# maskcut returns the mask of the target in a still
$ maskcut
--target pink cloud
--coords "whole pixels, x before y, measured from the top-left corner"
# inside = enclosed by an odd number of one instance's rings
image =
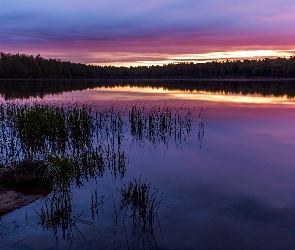
[[[85,63],[93,63],[94,58],[97,63],[124,63],[140,61],[140,59],[162,61],[178,54],[194,54],[246,50],[294,50],[295,35],[293,28],[295,21],[295,7],[291,0],[283,0],[278,3],[264,0],[258,2],[253,0],[238,3],[234,0],[216,1],[218,0],[198,1],[187,0],[181,1],[149,1],[149,2],[129,0],[124,1],[112,0],[105,2],[89,0],[88,5],[81,1],[67,1],[59,2],[54,0],[49,3],[44,3],[34,0],[29,0],[25,5],[21,4],[17,5],[12,1],[4,0],[0,5],[0,50],[13,53],[41,54],[42,56]],[[117,58],[118,53],[126,53],[132,56],[121,56]],[[105,58],[99,59],[94,55],[104,54]],[[151,56],[145,55],[151,52]]]

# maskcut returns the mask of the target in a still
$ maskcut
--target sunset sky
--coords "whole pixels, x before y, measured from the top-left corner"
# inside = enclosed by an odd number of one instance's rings
[[[160,65],[164,63],[191,62],[199,62],[229,59],[288,57],[295,54],[295,0],[250,0],[246,1],[228,0],[151,0],[147,1],[139,0],[58,0],[45,1],[39,0],[0,0],[0,51],[5,53],[38,54],[45,58],[58,58],[62,60],[92,64],[122,66],[151,65]]]

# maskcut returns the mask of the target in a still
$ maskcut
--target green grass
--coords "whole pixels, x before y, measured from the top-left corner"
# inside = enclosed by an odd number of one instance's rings
[[[0,104],[0,165],[6,168],[15,166],[23,160],[44,160],[49,163],[48,178],[53,176],[58,182],[65,182],[66,177],[71,184],[75,180],[77,184],[91,177],[101,177],[108,168],[114,178],[125,176],[127,157],[123,147],[127,143],[150,147],[157,149],[162,145],[166,147],[172,143],[179,147],[184,143],[188,143],[193,131],[193,121],[194,115],[192,110],[187,108],[164,105],[151,107],[138,102],[118,108],[113,107],[102,109],[89,105],[79,104],[36,103],[24,104],[16,102],[7,102]],[[199,139],[204,139],[204,121],[206,117],[201,109],[199,127]],[[63,172],[67,172],[67,177]]]
[[[126,143],[130,143],[157,148],[161,145],[167,146],[172,143],[179,147],[183,142],[188,142],[192,133],[193,113],[190,109],[175,107],[171,107],[167,105],[150,107],[140,103],[133,103],[128,106],[117,108],[113,107],[99,110],[91,105],[74,104],[38,103],[23,104],[15,102],[0,103],[0,165],[4,167],[13,167],[23,160],[44,160],[50,162],[51,173],[57,172],[55,168],[67,168],[71,173],[81,172],[90,174],[91,176],[100,175],[108,168],[113,175],[123,177],[126,170],[126,155],[123,149]],[[200,124],[203,136],[204,124],[202,120]],[[74,164],[76,169],[73,169]]]

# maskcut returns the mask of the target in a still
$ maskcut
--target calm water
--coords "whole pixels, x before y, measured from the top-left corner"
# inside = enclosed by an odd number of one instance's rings
[[[42,100],[37,97],[23,96],[22,102],[38,100],[44,102],[86,102],[97,107],[125,107],[135,102],[151,107],[158,105],[190,108],[194,115],[194,128],[190,136],[179,141],[172,138],[166,143],[160,142],[155,144],[143,141],[139,142],[127,133],[124,137],[121,150],[126,154],[126,169],[123,176],[115,176],[113,171],[106,171],[102,178],[91,179],[78,189],[74,184],[70,189],[72,212],[65,229],[57,221],[51,221],[50,225],[42,222],[39,217],[40,211],[50,205],[50,196],[33,203],[4,216],[1,222],[0,249],[80,249],[251,249],[295,249],[295,118],[294,113],[295,101],[282,92],[279,96],[263,95],[257,91],[246,95],[222,91],[169,89],[159,87],[155,88],[144,86],[139,87],[126,85],[109,88],[101,87],[44,95]],[[135,179],[150,184],[150,192],[158,203],[151,221],[144,221],[137,215],[132,215],[132,210],[122,207],[120,189]],[[198,137],[199,116],[201,108],[204,116],[204,136]]]

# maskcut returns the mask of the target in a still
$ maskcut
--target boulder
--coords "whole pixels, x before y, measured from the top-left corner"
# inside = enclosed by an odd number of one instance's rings
[[[0,187],[5,188],[27,188],[46,189],[51,188],[51,179],[46,176],[46,172],[48,165],[47,161],[35,160],[26,160],[19,163],[16,167],[4,169],[0,172]]]

